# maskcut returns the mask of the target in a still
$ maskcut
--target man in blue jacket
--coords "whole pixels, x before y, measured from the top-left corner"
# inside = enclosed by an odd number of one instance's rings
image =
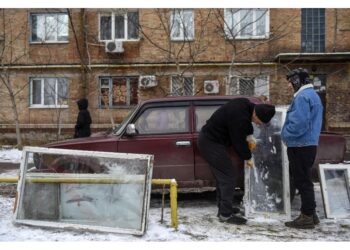
[[[295,220],[284,223],[288,227],[304,229],[310,229],[314,228],[316,224],[320,224],[315,210],[316,206],[314,188],[311,178],[311,168],[314,162],[316,156],[320,133],[322,125],[322,119],[323,107],[320,99],[310,82],[307,70],[300,68],[294,70],[287,74],[287,79],[294,90],[294,98],[287,112],[286,120],[282,129],[281,136],[283,141],[286,145],[289,162],[289,166],[293,181],[294,186],[298,189],[301,196],[301,214]]]

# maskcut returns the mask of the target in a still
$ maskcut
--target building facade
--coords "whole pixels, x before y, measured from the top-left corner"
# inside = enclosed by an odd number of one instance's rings
[[[325,108],[323,130],[344,134],[348,139],[350,132],[350,62],[350,9],[2,9],[0,20],[1,79],[0,84],[0,140],[4,143],[15,143],[16,123],[26,144],[35,144],[72,137],[78,111],[76,100],[85,96],[89,101],[89,108],[93,121],[92,132],[108,129],[120,122],[135,105],[144,100],[157,97],[187,95],[258,95],[278,105],[289,104],[293,94],[288,90],[285,75],[290,70],[299,67],[308,69]]]

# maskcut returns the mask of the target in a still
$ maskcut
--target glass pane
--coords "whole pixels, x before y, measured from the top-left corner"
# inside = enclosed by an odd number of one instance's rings
[[[109,100],[110,96],[109,85],[109,79],[108,79],[105,78],[100,80],[100,87],[101,85],[100,92],[100,107],[106,107],[107,104],[109,106],[110,101]]]
[[[32,104],[42,104],[41,101],[41,80],[35,80],[37,79],[33,80],[32,81]]]
[[[253,11],[251,10],[241,10],[241,21],[240,19],[241,25],[241,36],[252,36],[253,34]]]
[[[200,107],[196,107],[195,112],[196,131],[197,132],[199,132],[203,126],[210,117],[220,106],[202,106]]]
[[[115,106],[122,105],[126,105],[127,103],[127,79],[125,78],[113,78],[112,81],[112,105]]]
[[[246,168],[245,171],[246,178],[249,178],[248,184],[245,188],[247,192],[245,195],[246,215],[256,213],[260,213],[264,215],[279,216],[288,214],[288,206],[290,209],[289,191],[289,186],[287,189],[286,181],[290,179],[283,177],[288,175],[288,167],[285,163],[285,149],[281,140],[280,132],[284,121],[283,120],[285,110],[283,111],[276,110],[276,114],[272,119],[269,125],[262,125],[258,126],[254,125],[254,135],[257,140],[257,147],[253,154],[255,163],[255,167],[250,169]]]
[[[240,78],[239,81],[239,92],[241,95],[245,95],[252,96],[254,95],[254,78]]]
[[[185,96],[189,96],[193,95],[193,78],[191,77],[187,77],[185,78],[184,79],[184,90],[183,92]]]
[[[125,34],[124,19],[124,15],[122,16],[115,16],[115,38],[118,39],[123,39],[125,38]]]
[[[343,215],[350,214],[350,196],[349,183],[347,179],[347,171],[343,169],[341,170],[332,169],[328,169],[324,171],[326,184],[326,189],[328,200],[329,210],[330,214],[326,217],[338,217]]]
[[[183,20],[184,38],[187,39],[193,39],[194,36],[193,31],[193,11],[189,10],[187,10],[183,12]]]
[[[225,33],[229,38],[233,38],[234,36],[234,29],[233,18],[233,13],[231,9],[225,9],[224,14],[224,19],[225,23],[224,25]]]
[[[55,91],[56,79],[54,78],[47,78],[45,79],[44,80],[44,105],[54,105],[56,104],[55,99],[56,101],[56,89]]]
[[[100,40],[110,40],[112,39],[111,36],[112,27],[111,16],[101,16],[100,19]]]
[[[181,38],[181,20],[179,11],[175,10],[174,12],[173,10],[172,17],[171,34],[171,38]]]
[[[128,39],[137,39],[139,30],[138,32],[139,19],[138,12],[132,12],[128,13]]]
[[[31,38],[33,42],[40,42],[45,40],[45,24],[44,26],[45,21],[44,16],[40,15],[33,15],[31,16],[32,24],[32,36]]]
[[[162,108],[152,108],[145,110],[135,123],[135,126],[139,134],[155,134],[178,133],[183,133],[189,131],[188,124],[188,108],[182,107],[164,107]]]
[[[68,15],[66,14],[61,14],[59,15],[58,16],[58,25],[57,29],[58,35],[58,41],[68,41]]]
[[[47,41],[56,41],[57,39],[57,15],[47,15],[45,19],[45,26],[46,30],[45,39]]]
[[[137,105],[138,103],[138,78],[131,78],[129,79],[130,83],[130,105]]]
[[[19,203],[16,215],[16,222],[30,225],[52,227],[86,229],[101,231],[143,234],[146,228],[147,212],[149,208],[150,190],[153,157],[148,155],[95,152],[85,153],[81,151],[53,149],[48,153],[46,148],[31,148],[25,152],[25,166],[21,174],[22,191],[19,197]]]
[[[173,96],[182,96],[183,90],[182,78],[180,77],[174,76],[176,77],[172,77],[172,87],[171,92]]]
[[[262,9],[260,10],[256,10],[256,35],[259,36],[265,36],[266,34],[266,15],[267,11],[266,9]]]
[[[62,78],[60,78],[59,77],[57,86],[58,96],[58,105],[66,105],[68,104],[67,100],[68,96],[68,87],[66,79]]]
[[[268,97],[269,96],[269,92],[268,79],[266,76],[260,76],[255,79],[255,82],[254,95],[259,96],[264,96]]]

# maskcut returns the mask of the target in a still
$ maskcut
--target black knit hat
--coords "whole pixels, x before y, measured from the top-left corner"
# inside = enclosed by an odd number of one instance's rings
[[[272,118],[275,114],[275,108],[273,105],[267,104],[258,104],[256,105],[255,106],[255,112],[258,118],[264,123],[268,123]]]

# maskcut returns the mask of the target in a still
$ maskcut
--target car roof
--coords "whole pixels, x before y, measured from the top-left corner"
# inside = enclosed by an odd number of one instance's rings
[[[248,98],[251,102],[255,103],[259,103],[263,102],[257,97],[249,96],[238,95],[234,96],[226,95],[217,95],[213,96],[170,96],[162,98],[157,98],[146,100],[142,102],[143,104],[161,102],[168,102],[187,101],[204,101],[209,100],[207,101],[224,100],[229,100],[237,98]]]

